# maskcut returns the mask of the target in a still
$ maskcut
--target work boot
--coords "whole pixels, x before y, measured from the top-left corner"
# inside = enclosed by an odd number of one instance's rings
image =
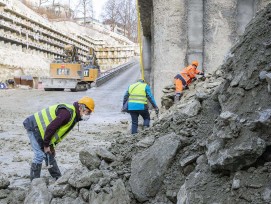
[[[48,169],[49,172],[52,177],[56,180],[61,177],[61,173],[59,169],[56,161],[55,158],[51,158],[49,166],[50,165],[52,165],[52,167]]]
[[[174,98],[174,102],[175,104],[180,101],[181,95],[180,94],[176,94]]]
[[[40,178],[42,164],[40,164],[32,163],[30,171],[30,179],[31,181],[36,178]]]

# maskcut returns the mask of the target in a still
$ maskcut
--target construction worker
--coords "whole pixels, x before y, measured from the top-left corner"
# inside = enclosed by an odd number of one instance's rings
[[[143,129],[149,127],[150,121],[150,114],[149,114],[147,101],[149,100],[152,105],[155,109],[156,114],[158,114],[159,110],[157,106],[154,98],[151,91],[150,87],[143,79],[139,79],[135,84],[130,85],[124,96],[123,105],[128,102],[128,112],[130,113],[132,121],[131,133],[133,134],[137,133],[138,125],[138,118],[140,114],[143,117],[144,121],[143,125]]]
[[[185,68],[178,74],[174,77],[175,83],[175,96],[174,101],[175,103],[179,101],[181,97],[181,93],[183,90],[184,89],[188,88],[188,85],[191,84],[193,79],[195,78],[197,74],[200,75],[204,75],[204,72],[201,71],[197,69],[198,65],[198,61],[193,61],[189,66]]]
[[[34,157],[32,163],[30,171],[30,177],[31,181],[35,178],[39,178],[40,176],[42,164],[44,158],[50,174],[53,178],[57,179],[62,175],[59,169],[55,157],[55,147],[80,120],[85,121],[89,119],[90,115],[94,110],[95,105],[93,99],[89,97],[82,97],[78,102],[74,102],[73,105],[63,103],[54,105],[40,111],[26,118],[23,123],[29,137],[32,149],[34,153]]]

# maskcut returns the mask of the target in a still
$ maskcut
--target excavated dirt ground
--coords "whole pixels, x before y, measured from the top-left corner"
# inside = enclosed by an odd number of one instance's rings
[[[79,131],[77,125],[71,132],[58,146],[56,149],[57,160],[62,173],[69,169],[81,165],[78,156],[79,151],[88,146],[110,146],[111,141],[114,141],[114,137],[122,133],[129,133],[128,123],[130,120],[130,115],[121,113],[122,98],[129,84],[134,82],[137,78],[139,74],[139,70],[138,66],[134,66],[123,73],[119,76],[118,80],[114,79],[99,87],[90,89],[86,92],[79,92],[75,93],[68,90],[63,92],[46,92],[42,90],[30,90],[16,89],[0,90],[1,105],[0,110],[0,172],[8,175],[9,179],[11,183],[10,187],[18,187],[27,189],[30,183],[29,176],[29,170],[33,155],[27,134],[22,124],[23,120],[28,116],[41,109],[60,102],[71,103],[86,95],[94,98],[96,105],[95,112],[87,122],[80,122]],[[43,168],[41,176],[50,177],[47,170]],[[137,73],[129,77],[133,73]]]
[[[77,168],[72,172],[62,176],[57,182],[56,187],[64,190],[64,195],[54,195],[51,203],[94,203],[135,204],[140,203],[149,204],[226,203],[271,203],[271,189],[270,185],[271,177],[270,140],[271,110],[270,106],[271,66],[271,44],[270,40],[271,10],[271,3],[266,9],[259,13],[248,26],[245,33],[231,50],[231,52],[222,67],[212,76],[207,76],[207,80],[194,82],[184,94],[181,101],[160,115],[159,119],[154,122],[152,127],[133,136],[129,135],[127,131],[127,125],[128,115],[121,115],[119,111],[121,104],[121,99],[126,88],[123,82],[131,83],[132,70],[117,82],[108,83],[104,88],[93,89],[86,93],[97,101],[97,110],[91,121],[81,125],[80,132],[74,130],[72,135],[58,147],[60,168],[79,166],[79,174]],[[2,133],[1,138],[4,142],[1,149],[2,159],[1,168],[7,166],[12,170],[10,177],[13,186],[17,178],[27,177],[27,173],[20,176],[24,165],[29,168],[30,151],[27,147],[27,140],[21,125],[22,120],[28,115],[44,107],[64,99],[69,103],[81,97],[83,93],[58,92],[45,93],[40,91],[17,91],[3,91],[4,101],[1,110]],[[109,149],[115,159],[109,161],[110,165],[100,160],[97,166],[89,167],[86,171],[79,165],[77,153],[81,147],[95,145],[109,145],[110,141],[113,145]],[[45,182],[40,179],[34,179],[31,190],[25,201],[36,201],[49,194]],[[50,202],[53,196],[47,196],[42,200]],[[66,187],[71,187],[74,195],[70,195]],[[95,161],[93,154],[88,161]],[[43,181],[44,188],[40,185]]]

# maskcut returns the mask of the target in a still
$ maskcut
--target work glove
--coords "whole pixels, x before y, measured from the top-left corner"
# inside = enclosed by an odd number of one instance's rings
[[[157,107],[155,110],[156,115],[160,114],[159,113],[159,109]]]
[[[56,155],[56,152],[54,147],[53,146],[52,144],[50,147],[51,154],[54,156]]]
[[[51,153],[50,146],[46,147],[44,147],[44,150],[45,154],[48,153],[52,154]]]
[[[204,72],[202,72],[198,74],[203,76],[200,78],[202,81],[205,81],[206,78]]]
[[[54,156],[55,156],[55,150],[53,146],[52,145],[48,147],[44,147],[44,150],[45,154],[49,153],[50,154]]]

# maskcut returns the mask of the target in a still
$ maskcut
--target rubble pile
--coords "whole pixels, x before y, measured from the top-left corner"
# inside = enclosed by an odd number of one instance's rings
[[[48,186],[45,179],[37,179],[32,182],[32,187],[26,195],[25,203],[96,203],[119,204],[133,203],[157,204],[212,203],[271,203],[271,197],[271,147],[271,113],[270,96],[271,50],[271,28],[271,3],[257,15],[248,26],[245,33],[234,47],[222,67],[212,76],[203,81],[196,82],[187,90],[179,103],[172,106],[155,121],[152,127],[132,136],[123,134],[119,135],[112,143],[110,148],[83,149],[80,153],[80,160],[83,166],[66,172],[57,182]]]

